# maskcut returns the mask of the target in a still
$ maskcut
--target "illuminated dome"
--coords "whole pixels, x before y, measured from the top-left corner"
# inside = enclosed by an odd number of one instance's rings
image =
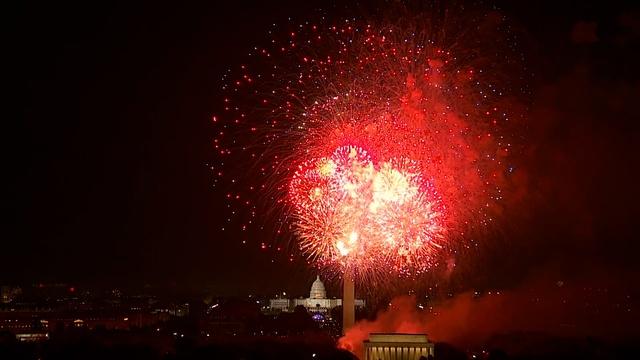
[[[318,275],[316,279],[313,283],[310,292],[310,298],[313,299],[326,299],[326,292],[325,287],[323,283],[320,279]]]

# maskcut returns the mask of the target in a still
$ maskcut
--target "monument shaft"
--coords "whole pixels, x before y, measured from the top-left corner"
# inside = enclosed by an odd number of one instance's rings
[[[355,321],[355,297],[354,282],[353,278],[351,274],[346,271],[343,278],[343,299],[342,303],[343,309],[343,335],[350,328],[354,325]]]

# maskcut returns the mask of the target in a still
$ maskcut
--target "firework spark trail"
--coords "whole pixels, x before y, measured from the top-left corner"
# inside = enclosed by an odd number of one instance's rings
[[[439,39],[420,21],[397,25],[362,24],[352,19],[334,25],[305,23],[293,28],[284,39],[274,35],[269,46],[255,47],[250,55],[253,61],[226,75],[224,90],[229,94],[225,99],[220,130],[213,143],[220,155],[220,161],[214,168],[220,178],[228,172],[231,152],[238,150],[257,168],[262,182],[248,184],[248,193],[229,193],[227,197],[249,206],[253,217],[258,212],[253,197],[258,194],[282,211],[281,224],[297,236],[301,250],[315,266],[326,269],[354,272],[359,278],[384,273],[410,275],[425,272],[436,263],[440,253],[463,238],[472,228],[489,224],[499,210],[511,144],[507,136],[508,110],[498,107],[502,90],[496,84],[486,81],[487,73],[473,67],[477,48],[453,53],[446,39]],[[460,39],[456,39],[454,48],[460,50]]]

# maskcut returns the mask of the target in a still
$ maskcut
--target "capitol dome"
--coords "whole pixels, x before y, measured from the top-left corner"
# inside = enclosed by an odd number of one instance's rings
[[[320,279],[318,275],[316,279],[313,283],[310,292],[310,299],[326,299],[326,292],[325,287],[323,283]]]

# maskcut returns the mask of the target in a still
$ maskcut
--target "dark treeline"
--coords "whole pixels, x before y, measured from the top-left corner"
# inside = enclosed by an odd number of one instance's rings
[[[31,343],[19,342],[14,335],[6,332],[0,334],[0,359],[14,359],[71,360],[82,359],[105,360],[193,360],[216,359],[242,360],[259,359],[334,359],[355,360],[355,356],[345,350],[337,349],[331,341],[312,333],[297,337],[246,337],[218,339],[205,343],[193,338],[176,338],[152,339],[141,334],[87,331],[80,333],[58,335],[43,343]],[[499,341],[505,349],[494,348],[475,352],[462,350],[446,343],[436,343],[436,359],[441,360],[484,359],[515,359],[519,360],[538,359],[566,359],[579,358],[584,360],[599,359],[635,359],[640,347],[637,342],[611,344],[595,339],[578,339],[560,338],[535,334],[506,334]]]

